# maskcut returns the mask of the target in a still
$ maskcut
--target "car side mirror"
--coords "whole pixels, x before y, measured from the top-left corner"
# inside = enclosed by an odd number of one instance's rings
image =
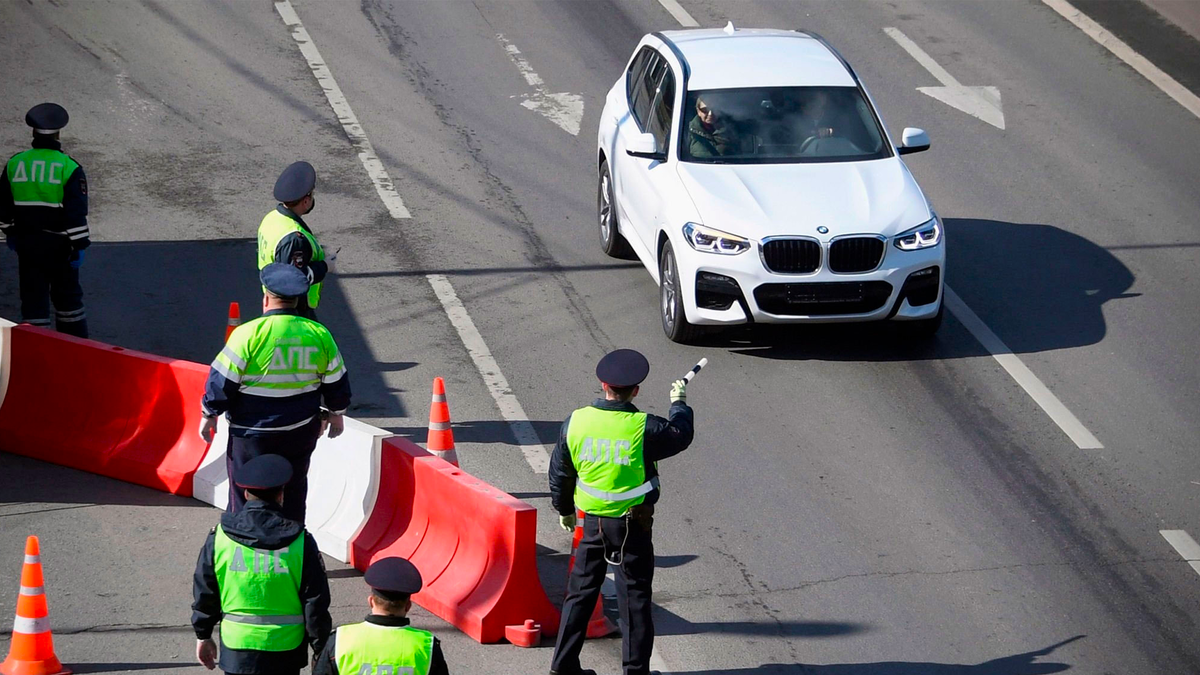
[[[660,161],[665,161],[667,152],[658,150],[655,137],[649,133],[642,133],[632,137],[628,143],[626,151],[628,155],[635,157]]]
[[[897,152],[902,155],[925,151],[930,148],[930,141],[928,135],[923,129],[910,127],[906,127],[902,133],[902,142],[901,146],[897,148]]]

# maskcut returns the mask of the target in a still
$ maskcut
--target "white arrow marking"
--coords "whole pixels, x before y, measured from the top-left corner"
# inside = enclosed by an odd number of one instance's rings
[[[964,86],[915,43],[898,29],[893,27],[886,27],[882,29],[944,86],[937,87],[918,87],[917,90],[957,109],[1003,130],[1005,126],[999,90],[991,86]]]
[[[541,77],[535,72],[516,46],[512,44],[500,33],[495,36],[527,82],[535,91],[534,95],[523,94],[521,105],[546,117],[572,135],[578,135],[585,105],[580,95],[569,93],[550,93]]]

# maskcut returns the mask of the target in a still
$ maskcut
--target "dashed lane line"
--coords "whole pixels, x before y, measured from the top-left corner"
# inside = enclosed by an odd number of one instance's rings
[[[1185,530],[1161,530],[1160,533],[1196,572],[1200,574],[1200,546]]]
[[[699,27],[699,23],[681,6],[677,0],[658,0],[659,4],[679,22],[684,27]]]

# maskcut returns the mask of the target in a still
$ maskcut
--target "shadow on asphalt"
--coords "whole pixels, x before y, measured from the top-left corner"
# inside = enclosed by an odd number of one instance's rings
[[[789,620],[756,622],[738,621],[692,622],[666,609],[660,605],[656,605],[654,625],[656,635],[665,636],[711,634],[720,634],[788,638],[819,638],[849,635],[865,632],[873,628],[865,624],[827,621],[807,621]]]
[[[22,456],[0,452],[0,507],[0,524],[6,517],[87,507],[93,505],[169,506],[174,507],[212,508],[197,500],[173,495],[149,488],[36,460]]]
[[[450,400],[454,439],[456,443],[490,444],[495,443],[511,446],[518,445],[509,423],[504,420],[462,421],[452,419],[454,402]],[[554,445],[557,441],[564,420],[528,420],[542,445]],[[427,439],[428,426],[418,427],[386,427],[387,431],[406,438],[423,445]]]
[[[679,675],[910,675],[1042,675],[1062,672],[1072,668],[1068,663],[1038,662],[1039,658],[1047,656],[1060,647],[1085,637],[1081,635],[1073,637],[1040,650],[1023,653],[975,664],[950,664],[927,662],[880,662],[819,665],[811,664],[766,664],[752,668],[688,671]]]
[[[1080,236],[1049,225],[1011,223],[991,220],[947,218],[948,284],[1014,353],[1038,353],[1100,343],[1107,331],[1102,307],[1109,301],[1137,298],[1139,294],[1126,293],[1136,279],[1130,270],[1108,250]],[[905,335],[900,322],[796,325],[758,325],[733,328],[707,336],[701,344],[759,358],[788,360],[863,361],[901,361],[964,358],[989,354],[968,332],[948,329],[955,320],[948,311],[946,324],[934,339],[917,339]]]
[[[192,663],[168,662],[156,662],[154,663],[73,663],[67,664],[73,673],[80,675],[91,673],[121,672],[132,671],[183,668],[193,668],[198,664]]]

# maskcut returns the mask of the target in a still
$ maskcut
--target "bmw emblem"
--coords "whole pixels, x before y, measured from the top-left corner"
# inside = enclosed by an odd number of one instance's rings
[[[822,234],[826,234],[829,232],[829,228],[825,226],[819,226],[816,228],[818,233]]]

